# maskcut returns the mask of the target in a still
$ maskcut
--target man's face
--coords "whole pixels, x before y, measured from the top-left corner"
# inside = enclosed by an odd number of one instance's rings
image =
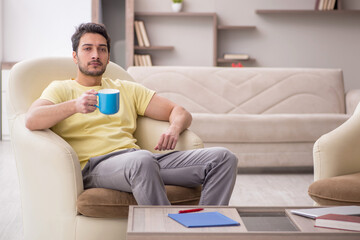
[[[94,33],[85,33],[80,39],[77,53],[73,51],[73,57],[76,64],[78,64],[79,69],[84,75],[91,76],[101,76],[105,72],[107,64],[109,63],[109,54],[106,39],[102,35]]]

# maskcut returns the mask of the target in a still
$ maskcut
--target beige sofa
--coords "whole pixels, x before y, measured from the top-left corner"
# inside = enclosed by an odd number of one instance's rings
[[[336,128],[347,120],[359,101],[360,95],[358,90],[345,94],[342,71],[337,69],[253,68],[188,67],[130,67],[127,72],[137,81],[152,89],[156,90],[158,94],[168,98],[177,103],[182,105],[193,114],[193,122],[190,128],[203,140],[205,147],[216,146],[223,146],[228,148],[239,157],[239,168],[270,167],[302,167],[309,168],[313,166],[312,150],[315,142],[320,136]]]

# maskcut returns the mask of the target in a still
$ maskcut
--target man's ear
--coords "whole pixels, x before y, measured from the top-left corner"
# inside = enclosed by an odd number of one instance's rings
[[[72,53],[74,63],[77,64],[78,64],[77,55],[77,54],[74,50]]]

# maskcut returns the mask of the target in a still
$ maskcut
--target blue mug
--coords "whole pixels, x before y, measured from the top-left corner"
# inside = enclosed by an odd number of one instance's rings
[[[114,114],[118,112],[119,110],[119,90],[115,89],[102,89],[98,91],[99,105],[95,105],[99,110],[102,113],[108,115]]]

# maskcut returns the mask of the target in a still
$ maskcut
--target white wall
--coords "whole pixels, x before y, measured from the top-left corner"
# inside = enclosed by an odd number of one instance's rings
[[[217,12],[219,24],[224,25],[256,25],[256,30],[218,31],[218,58],[225,53],[247,53],[257,61],[245,65],[255,67],[300,67],[323,68],[340,68],[344,70],[345,86],[346,90],[360,88],[360,69],[359,65],[360,53],[360,13],[331,13],[319,14],[315,13],[297,14],[256,14],[255,9],[314,9],[315,0],[184,0],[184,11],[195,12]],[[176,51],[170,52],[154,53],[155,57],[161,58],[156,63],[167,65],[212,65],[208,58],[213,50],[207,43],[212,40],[208,30],[202,20],[192,18],[193,26],[198,28],[194,35],[188,34],[180,26],[173,25],[173,31],[162,31],[160,25],[172,24],[173,18],[150,17],[145,19],[148,23],[148,35],[155,44],[174,45]],[[135,11],[171,11],[170,0],[135,0]],[[360,0],[342,0],[345,9],[360,9]],[[179,53],[186,51],[192,53],[191,59]],[[199,44],[199,36],[204,36],[200,39],[204,44]],[[175,38],[174,29],[178,30]]]
[[[4,24],[3,28],[4,32],[4,44],[3,61],[12,62],[36,57],[47,56],[71,56],[72,51],[70,38],[78,24],[83,22],[87,22],[91,21],[91,0],[23,0],[3,0],[3,4]]]
[[[7,62],[15,62],[28,59],[46,56],[71,56],[72,52],[71,41],[70,39],[75,30],[75,27],[82,23],[91,21],[91,0],[0,0],[2,3],[2,9],[1,13],[2,25],[0,25],[3,41],[2,61]],[[5,104],[4,100],[6,96],[6,89],[8,77],[8,71],[3,71],[2,86],[3,86],[2,99],[3,139],[8,139],[9,129],[8,131]]]

